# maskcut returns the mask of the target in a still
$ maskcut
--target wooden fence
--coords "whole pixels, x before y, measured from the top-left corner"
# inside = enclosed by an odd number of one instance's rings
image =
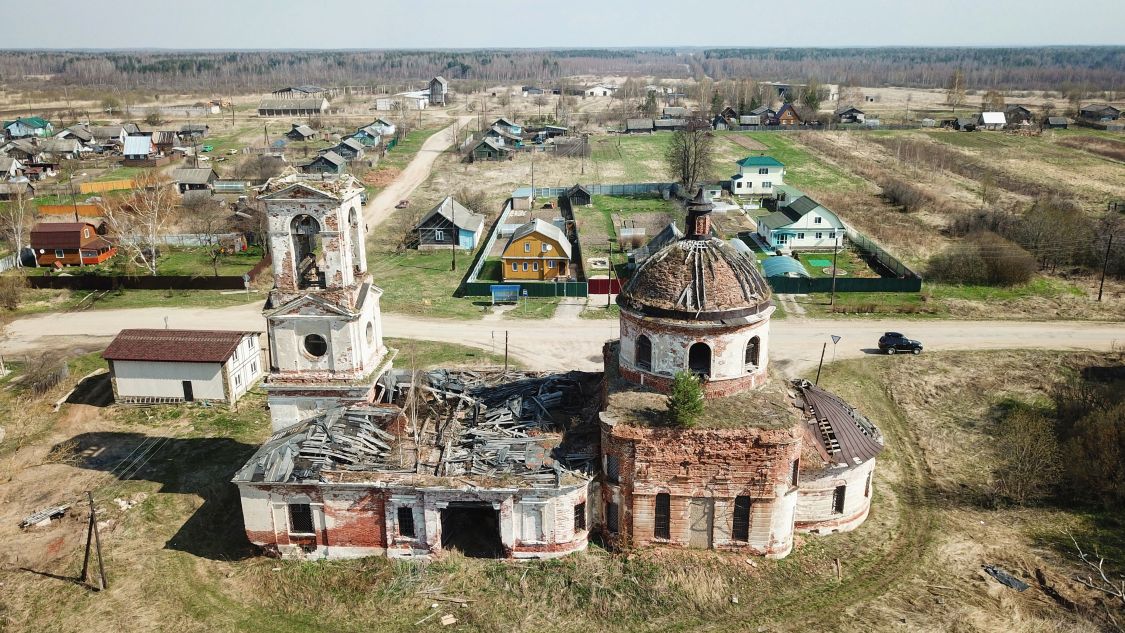
[[[96,182],[79,183],[79,193],[84,194],[100,193],[110,191],[126,189],[132,189],[136,186],[134,180],[130,179],[120,180]]]
[[[94,218],[104,216],[103,210],[98,205],[92,204],[65,204],[63,205],[38,205],[38,211],[41,216],[65,216],[72,217],[76,214],[80,217]]]

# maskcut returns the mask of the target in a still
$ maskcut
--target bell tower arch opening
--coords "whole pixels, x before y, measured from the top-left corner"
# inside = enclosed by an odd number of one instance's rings
[[[366,272],[367,268],[364,238],[365,230],[362,216],[354,205],[349,211],[348,222],[352,254],[352,264],[357,274],[362,274]]]
[[[704,378],[708,378],[711,374],[711,366],[712,356],[710,346],[705,343],[697,342],[692,345],[689,349],[688,356],[688,368],[691,373]]]
[[[313,217],[306,214],[295,216],[291,223],[290,234],[295,269],[297,274],[297,284],[299,289],[316,288],[326,288],[325,277],[319,266],[317,259],[322,248],[321,227],[319,222]]]

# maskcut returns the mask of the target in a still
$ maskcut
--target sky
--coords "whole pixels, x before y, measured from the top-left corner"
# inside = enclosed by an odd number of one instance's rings
[[[50,4],[50,15],[67,17],[4,30],[0,48],[311,49],[621,47],[720,47],[966,46],[1125,45],[1125,0],[1091,0],[1080,7],[1051,0],[866,0],[857,3],[834,0],[800,0],[727,3],[675,0],[194,0],[56,0]]]

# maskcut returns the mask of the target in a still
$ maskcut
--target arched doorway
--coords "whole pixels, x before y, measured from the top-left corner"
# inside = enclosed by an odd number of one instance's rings
[[[711,373],[711,349],[706,343],[698,342],[689,347],[688,360],[688,368],[690,372],[698,376],[705,377],[709,377]]]
[[[299,215],[294,218],[291,224],[291,232],[292,248],[298,287],[302,288],[315,287],[324,287],[323,276],[318,269],[316,259],[316,254],[321,244],[320,225],[316,219],[308,215]]]

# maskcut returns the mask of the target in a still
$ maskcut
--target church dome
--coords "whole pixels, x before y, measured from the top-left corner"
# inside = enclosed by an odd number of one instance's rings
[[[772,305],[770,288],[758,270],[754,258],[740,253],[728,244],[710,234],[709,214],[712,208],[710,202],[704,199],[702,192],[688,204],[688,220],[687,233],[683,239],[668,244],[644,261],[620,292],[618,302],[624,309],[654,317],[684,320],[716,320],[749,316],[763,312]]]

